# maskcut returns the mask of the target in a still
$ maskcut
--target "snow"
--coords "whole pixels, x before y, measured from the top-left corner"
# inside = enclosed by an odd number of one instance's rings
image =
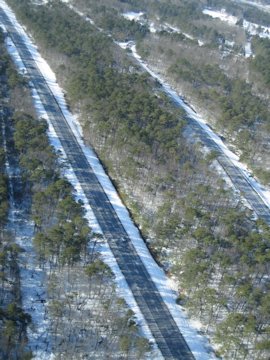
[[[55,358],[51,351],[51,344],[50,335],[48,331],[49,324],[49,320],[47,316],[46,309],[47,294],[46,291],[46,271],[39,268],[36,253],[32,241],[34,227],[32,223],[20,223],[19,214],[14,215],[15,227],[13,222],[12,230],[16,232],[16,242],[24,251],[20,256],[20,271],[22,306],[24,310],[31,315],[32,321],[32,326],[28,327],[27,332],[29,341],[28,345],[33,352],[35,358],[41,360],[51,360]]]
[[[13,185],[10,180],[10,194],[11,198],[10,205],[8,229],[14,235],[16,244],[18,244],[22,250],[19,254],[20,288],[21,292],[22,306],[23,310],[31,316],[32,322],[31,326],[27,328],[27,333],[29,341],[28,345],[37,359],[44,360],[53,360],[54,356],[51,353],[51,345],[50,336],[47,330],[49,325],[49,321],[46,312],[45,303],[47,299],[46,288],[45,289],[46,272],[40,268],[37,259],[32,240],[34,235],[34,226],[33,222],[24,220],[23,209],[16,209],[14,201]],[[5,165],[9,180],[18,176],[17,168],[11,167],[7,155]],[[7,153],[6,139],[4,123],[2,127],[3,141],[3,145],[6,155]]]
[[[165,30],[175,33],[182,34],[187,38],[191,40],[194,40],[194,37],[191,35],[187,33],[183,32],[177,27],[174,26],[167,23],[166,23],[163,25],[160,26]],[[198,43],[200,46],[203,45],[202,41],[198,40]]]
[[[181,30],[177,27],[171,25],[167,23],[164,24],[164,29],[167,30],[177,33],[181,33]]]
[[[48,135],[51,143],[57,151],[61,153],[60,161],[64,161],[66,165],[63,174],[72,185],[75,190],[75,197],[77,201],[81,200],[84,204],[85,212],[86,210],[85,216],[93,232],[97,234],[103,234],[102,230],[96,218],[85,194],[72,168],[67,164],[67,157],[59,139],[58,138],[46,112],[35,89],[33,89],[36,108],[40,117],[47,120],[49,126]],[[120,297],[125,299],[129,307],[133,310],[136,315],[137,321],[141,328],[142,334],[151,341],[152,344],[155,344],[153,351],[156,359],[163,359],[155,343],[155,341],[145,320],[123,275],[111,251],[109,246],[105,241],[99,244],[97,250],[101,255],[104,262],[110,267],[114,274],[117,285],[117,291]],[[81,133],[81,129],[78,123],[78,126],[72,130],[76,132],[78,141]]]
[[[204,9],[203,12],[206,15],[208,15],[212,17],[213,18],[217,18],[221,20],[222,21],[226,22],[230,25],[236,25],[238,18],[235,16],[228,14],[225,9],[219,10]]]
[[[36,90],[32,86],[32,94],[35,106],[39,116],[47,121],[49,126],[48,133],[50,143],[61,156],[59,160],[65,163],[65,170],[63,170],[63,174],[72,185],[75,191],[75,197],[77,201],[81,200],[84,204],[84,207],[86,212],[85,216],[93,232],[97,234],[102,234],[102,231],[91,208],[80,184],[73,170],[67,163],[67,157],[59,139],[58,138],[40,99]],[[134,298],[132,293],[128,286],[124,277],[107,243],[104,243],[98,248],[104,262],[110,267],[114,273],[118,287],[119,296],[125,298],[127,303],[136,315],[137,321],[141,327],[143,335],[147,337],[155,345],[155,341]],[[43,293],[45,298],[45,288],[41,292],[44,273],[35,273],[37,269],[32,269],[32,264],[35,260],[34,250],[28,248],[26,253],[30,254],[31,258],[30,264],[26,265],[30,268],[31,276],[34,272],[35,283],[27,274],[23,269],[22,276],[24,280],[22,285],[23,289],[24,309],[32,315],[36,330],[37,328],[39,333],[46,333],[44,325],[41,318],[44,309],[33,313],[41,315],[36,318],[33,314],[31,302],[35,302],[34,298],[36,293],[33,289],[37,289],[38,293]],[[8,38],[9,50],[10,54],[15,61],[17,66],[21,66],[20,71],[24,71],[25,68],[15,47],[10,38]],[[36,335],[32,333],[28,335],[30,339],[29,344],[32,349],[40,348],[40,344],[31,339]],[[41,350],[35,355],[37,359],[48,359],[48,353],[43,354]],[[154,347],[155,358],[160,359],[162,358],[157,346]],[[72,129],[77,132],[77,139],[81,134],[81,129],[78,123],[76,123],[77,127]],[[23,247],[23,241],[19,244]],[[41,345],[43,344],[44,340],[41,340]],[[31,284],[30,288],[27,283]]]
[[[149,31],[152,33],[156,33],[157,31],[157,29],[154,23],[152,21],[149,25]]]
[[[209,353],[209,346],[207,339],[198,334],[194,328],[190,326],[189,322],[185,314],[176,303],[176,293],[172,290],[164,272],[156,263],[149,252],[137,228],[133,223],[126,208],[121,201],[116,191],[95,154],[92,150],[84,145],[82,138],[82,133],[81,128],[76,118],[74,118],[67,108],[62,90],[56,82],[55,75],[46,62],[40,55],[37,50],[22,28],[18,23],[13,13],[3,0],[0,0],[0,4],[16,27],[30,51],[45,79],[58,102],[70,126],[89,162],[92,167],[123,225],[148,271],[175,320],[193,353],[196,358],[202,360],[215,359],[214,355]],[[117,283],[125,299],[135,313],[142,326],[144,333],[149,339],[153,340],[148,327],[122,274],[110,250],[108,245],[105,244],[101,250],[104,261],[110,265],[116,276]],[[100,232],[100,228],[72,169],[70,167],[64,172],[78,192],[76,196],[84,201],[87,213],[87,217],[95,228],[95,231]],[[51,125],[48,117],[35,90],[33,90],[33,95],[38,113],[48,121],[49,125],[49,135],[51,142],[56,148],[62,152],[62,162],[66,157],[59,141]],[[7,46],[18,67],[21,66],[21,71],[26,71],[18,54],[14,46]]]
[[[20,25],[16,21],[15,17],[6,4],[1,0],[0,4],[5,10],[12,21],[22,36],[33,56],[40,70],[43,74],[49,86],[53,92],[58,102],[86,156],[111,202],[121,221],[132,241],[137,251],[157,286],[170,311],[174,317],[195,356],[199,359],[207,359],[214,358],[208,353],[204,343],[206,339],[196,333],[194,329],[189,326],[186,316],[181,312],[179,307],[175,304],[176,295],[171,289],[164,273],[155,262],[144,243],[137,229],[130,218],[127,210],[122,203],[117,193],[93,151],[85,146],[81,138],[82,132],[78,123],[67,109],[65,102],[63,93],[56,82],[55,75],[49,67],[45,60],[41,58],[35,46],[31,42]],[[104,259],[112,268],[116,276],[117,283],[121,293],[136,315],[144,333],[153,343],[154,341],[149,329],[124,278],[108,245],[104,244],[101,250]],[[76,177],[72,169],[70,167],[65,171],[65,175],[69,180],[77,191],[77,199],[81,199],[85,204],[88,220],[96,232],[100,232],[100,228],[91,209]],[[61,150],[63,162],[66,157],[59,141],[52,127],[36,91],[33,88],[33,97],[35,101],[35,105],[40,116],[46,119],[49,124],[49,135],[51,142],[57,150]],[[21,71],[26,71],[18,53],[10,40],[8,48],[18,67],[20,66]],[[31,293],[28,288],[24,293],[25,298]],[[38,320],[36,324],[41,332],[44,326],[39,326]],[[156,348],[156,354],[155,358],[159,358],[160,354]],[[42,359],[42,354],[37,354],[37,359]],[[35,287],[40,288],[38,281]]]
[[[131,12],[127,12],[122,14],[124,18],[129,19],[127,20],[133,21],[131,20],[137,21],[141,20],[141,19],[144,14],[144,12],[135,12],[129,11]]]
[[[124,43],[119,44],[123,49],[125,46],[130,48],[134,56],[145,70],[154,78],[158,80],[161,84],[166,94],[176,103],[184,109],[189,117],[193,118],[215,142],[226,156],[230,159],[233,164],[240,169],[243,175],[257,193],[268,207],[270,208],[270,190],[263,186],[252,177],[252,173],[246,164],[241,163],[238,155],[234,154],[224,143],[220,137],[216,134],[213,131],[207,124],[200,114],[193,110],[190,105],[186,103],[180,95],[170,87],[170,85],[163,80],[162,77],[151,70],[147,63],[144,62],[141,57],[137,52],[136,48],[136,44],[134,42],[130,42],[124,45]]]
[[[189,105],[184,102],[182,97],[177,94],[161,77],[153,72],[149,67],[141,58],[138,54],[136,50],[136,46],[134,42],[130,41],[131,42],[123,42],[117,43],[121,48],[126,49],[128,48],[132,50],[133,56],[138,60],[142,67],[161,83],[163,87],[165,92],[171,97],[186,111],[188,115],[195,119],[200,125],[220,147],[223,151],[234,164],[236,166],[241,170],[246,179],[257,192],[269,208],[270,204],[270,194],[269,190],[264,187],[251,177],[251,172],[245,164],[240,163],[239,158],[237,155],[230,151],[222,141],[220,137],[215,134],[210,128],[202,117],[193,110]],[[181,330],[187,341],[192,349],[194,348],[194,344],[190,345],[194,339],[190,339],[189,334],[184,331],[182,325],[180,325]],[[203,353],[197,352],[197,354],[195,350],[196,358],[203,359]],[[178,313],[175,318],[178,324],[181,324],[181,315],[180,318]],[[228,176],[226,180],[228,184],[232,184]],[[174,310],[176,310],[175,304],[173,302]],[[248,202],[246,205],[249,206]],[[242,200],[245,202],[245,199]],[[167,302],[170,303],[170,300]],[[206,339],[201,340],[205,341]]]
[[[49,85],[56,97],[89,162],[97,175],[99,180],[113,205],[119,217],[131,239],[137,251],[162,295],[196,358],[201,360],[215,358],[208,353],[206,347],[207,346],[206,339],[197,334],[194,328],[191,327],[184,313],[179,306],[175,305],[176,294],[171,288],[169,282],[164,273],[157,265],[153,259],[140,236],[139,232],[132,222],[126,209],[119,198],[114,188],[93,151],[84,145],[82,139],[82,132],[79,124],[75,118],[68,112],[62,91],[56,83],[54,74],[43,59],[39,55],[36,48],[30,41],[24,33],[22,28],[17,24],[17,28],[21,32],[31,51],[41,71],[44,75]],[[161,82],[166,93],[170,96],[185,109],[187,113],[197,121],[222,149],[227,156],[232,160],[235,165],[239,166],[252,185],[259,193],[266,203],[270,204],[270,193],[254,180],[249,178],[249,173],[244,165],[240,163],[238,156],[229,151],[221,140],[207,125],[204,120],[187,105],[178,94],[146,65],[136,51],[136,47],[134,43],[118,43],[122,48],[126,48],[130,47],[134,56],[149,73]],[[145,331],[151,337],[149,330],[141,314],[122,274],[107,244],[103,244],[100,250],[103,255],[104,260],[111,266],[116,276],[118,286],[122,292],[123,296],[134,311]],[[87,217],[94,228],[96,232],[101,232],[93,213],[73,172],[72,169],[68,169],[65,174],[69,179],[76,189],[78,198],[82,199],[86,205]],[[60,149],[61,146],[51,126],[49,129],[50,138],[53,144]],[[9,49],[15,59],[17,64],[23,70],[22,62],[16,54],[14,49]],[[1,0],[0,4],[8,10],[4,2]],[[42,113],[41,104],[38,105],[43,117],[47,115]],[[9,13],[14,23],[15,20],[10,10]],[[36,97],[36,105],[39,101]],[[63,157],[65,156],[62,149]]]
[[[270,27],[265,26],[254,23],[248,22],[250,21],[243,20],[243,27],[249,34],[254,36],[257,35],[262,38],[266,38],[270,39]]]
[[[248,58],[253,56],[252,47],[251,48],[251,43],[250,41],[246,43],[245,46],[245,57]]]
[[[225,40],[225,45],[232,48],[235,44],[235,42],[233,41]]]
[[[154,339],[148,326],[123,275],[107,242],[99,242],[97,249],[101,256],[103,261],[111,268],[115,276],[115,281],[117,284],[117,292],[120,297],[124,298],[126,302],[136,315],[137,322],[141,329],[142,334],[154,345],[153,350],[151,353],[157,360],[162,359],[162,357],[158,349]],[[86,211],[85,216],[93,232],[97,234],[103,234],[102,230],[98,222],[79,182],[73,170],[70,166],[67,166],[63,174],[69,181],[72,185],[76,192],[75,197],[77,201],[80,200],[84,203],[84,207]],[[40,114],[43,118],[47,118],[49,125],[49,129],[48,133],[51,144],[54,146],[56,150],[60,150],[62,154],[62,161],[67,161],[66,155],[56,134],[46,114],[43,113],[44,109],[41,103],[36,102]]]
[[[152,20],[149,24],[149,31],[152,33],[156,33],[160,30],[163,30],[175,33],[182,34],[187,38],[193,40],[195,40],[193,36],[183,32],[177,27],[174,26],[167,23],[162,24],[157,26]],[[123,14],[122,14],[125,18],[131,21],[132,20],[139,22],[139,23],[143,24],[142,19],[142,17],[146,14],[142,12],[128,12]],[[203,45],[202,41],[198,41],[199,45]]]
[[[203,46],[204,44],[205,43],[201,40],[198,40],[198,44],[199,46]]]
[[[263,4],[259,2],[247,0],[233,0],[236,2],[245,4],[253,6],[259,8],[259,9],[264,11],[266,12],[270,12],[270,5]]]
[[[250,22],[246,20],[243,20],[243,27],[246,31],[249,34],[253,36],[257,35],[262,38],[270,38],[270,27],[265,26]],[[213,18],[218,18],[222,21],[226,22],[230,25],[236,25],[239,19],[235,16],[228,14],[225,9],[219,10],[205,9],[204,8],[203,13],[212,17]]]

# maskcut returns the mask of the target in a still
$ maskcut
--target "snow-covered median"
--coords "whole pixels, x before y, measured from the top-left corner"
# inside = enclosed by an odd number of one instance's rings
[[[186,340],[196,359],[204,360],[215,359],[214,355],[210,354],[207,339],[199,335],[196,330],[190,325],[188,320],[181,308],[176,303],[176,294],[170,287],[169,281],[153,259],[141,237],[138,230],[131,220],[127,210],[122,203],[117,193],[110,180],[106,174],[94,152],[83,144],[81,127],[75,117],[68,111],[62,90],[57,84],[55,75],[46,62],[40,55],[37,50],[23,29],[18,23],[13,13],[3,0],[0,0],[0,5],[5,11],[26,44],[36,62],[37,65],[58,102],[60,107],[75,135],[95,173],[127,232],[136,249],[163,298]],[[125,281],[109,247],[105,245],[102,251],[105,260],[112,268],[115,273],[119,288],[122,290],[122,295],[130,306],[143,326],[144,331],[147,336],[152,339],[147,325]],[[72,184],[78,191],[77,196],[84,201],[91,226],[96,226],[96,231],[98,231],[99,226],[73,171],[69,168],[65,173]],[[51,142],[57,149],[62,151],[63,159],[65,159],[65,155],[60,143],[52,127],[42,104],[35,90],[33,90],[33,95],[38,113],[49,122],[49,134]],[[8,50],[22,72],[26,71],[21,59],[12,42],[9,42]],[[161,356],[156,354],[155,359]]]

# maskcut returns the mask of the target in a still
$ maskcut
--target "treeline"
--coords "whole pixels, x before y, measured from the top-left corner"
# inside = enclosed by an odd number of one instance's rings
[[[1,146],[0,167],[0,358],[7,359],[17,358],[26,360],[31,358],[31,354],[26,349],[27,343],[26,328],[31,322],[31,317],[22,310],[20,306],[20,283],[18,267],[18,257],[21,250],[14,242],[14,235],[10,233],[5,229],[8,221],[9,201],[9,196],[8,179],[5,166],[6,155],[3,144],[3,134],[1,131],[0,142]],[[5,126],[3,117],[0,122],[0,127]],[[3,74],[2,72],[1,81],[1,90],[3,90]]]
[[[206,6],[209,7],[215,8],[221,10],[219,9],[225,8],[228,13],[239,17],[239,19],[244,19],[250,22],[252,22],[260,25],[269,26],[270,19],[270,15],[267,12],[260,9],[255,6],[249,5],[248,3],[244,4],[239,2],[237,3],[233,3],[229,0],[209,0],[206,2]]]
[[[158,97],[150,93],[150,79],[144,74],[130,73],[128,67],[132,64],[115,60],[114,55],[115,50],[112,42],[106,35],[93,33],[93,27],[61,3],[57,3],[52,7],[41,6],[39,11],[28,11],[27,17],[21,12],[23,20],[32,27],[37,38],[43,43],[68,56],[75,65],[75,71],[71,73],[67,86],[69,91],[70,101],[75,102],[80,99],[84,101],[86,110],[90,110],[97,126],[95,130],[103,134],[105,138],[111,133],[118,138],[118,144],[129,142],[134,148],[134,153],[150,153],[154,151],[157,161],[166,161],[168,151],[172,161],[177,161],[178,156],[177,145],[182,124],[178,117],[168,110],[168,101],[164,98]],[[67,28],[72,29],[68,37],[64,35]],[[52,27],[52,23],[57,25]],[[64,12],[66,16],[62,17]]]
[[[102,4],[98,4],[94,1],[93,1],[85,7],[86,12],[90,17],[95,19],[95,24],[99,27],[105,30],[106,32],[111,34],[115,40],[122,41],[135,40],[139,40],[143,38],[149,32],[149,28],[146,24],[142,24],[133,20],[131,21],[123,17],[121,12],[118,9],[111,6],[106,6]],[[73,5],[78,6],[78,1]]]
[[[149,24],[153,21],[158,24],[163,25],[166,23],[179,27],[182,31],[207,42],[208,46],[217,48],[221,43],[225,41],[225,35],[202,22],[206,17],[202,12],[203,8],[195,1],[179,1],[178,3],[165,1],[142,1],[138,2],[128,1],[102,1],[97,5],[95,1],[78,0],[71,3],[82,12],[89,15],[94,20],[97,25],[118,40],[136,40],[138,43],[146,37],[151,35],[149,32]],[[141,19],[142,25],[137,22],[124,19],[123,13],[127,11],[143,11],[144,15]],[[182,34],[170,33],[164,30],[159,33],[159,34],[178,41],[184,41],[188,42],[192,41]],[[193,42],[197,44],[197,39]]]
[[[207,180],[197,186],[191,186],[185,197],[174,200],[173,205],[168,195],[166,201],[159,207],[154,224],[150,229],[158,236],[158,243],[154,245],[158,251],[159,259],[166,264],[169,258],[173,265],[169,269],[170,273],[179,279],[179,295],[178,302],[187,308],[191,316],[201,321],[204,325],[204,329],[218,346],[217,354],[226,359],[247,359],[266,360],[269,356],[269,326],[270,322],[269,311],[269,256],[268,251],[270,240],[269,226],[260,221],[254,222],[250,220],[249,215],[244,212],[240,204],[236,206],[230,199],[229,192],[212,187]],[[181,186],[186,189],[186,185],[181,178]],[[187,170],[185,177],[189,174]]]
[[[106,8],[99,9],[97,11],[98,15],[102,14],[98,23],[100,27],[107,30],[111,34],[112,34],[115,39],[120,41],[135,40],[139,40],[143,38],[149,32],[148,25],[143,25],[135,21],[134,20],[130,21],[117,13],[116,11],[107,11]],[[102,11],[103,9],[103,15]]]
[[[27,342],[26,329],[31,323],[31,317],[22,310],[20,300],[20,281],[19,274],[18,259],[21,249],[14,241],[14,234],[7,231],[8,215],[10,208],[9,203],[10,199],[8,174],[7,173],[7,149],[4,145],[8,142],[7,135],[8,122],[11,111],[7,103],[3,103],[3,99],[8,99],[10,95],[10,89],[22,84],[22,80],[16,71],[11,61],[6,52],[4,45],[4,38],[2,32],[0,34],[0,95],[1,114],[0,123],[0,143],[1,147],[0,152],[0,359],[21,359],[26,360],[32,358],[31,353],[27,349]]]
[[[86,252],[89,239],[89,232],[82,205],[76,202],[73,196],[73,190],[70,184],[65,180],[60,178],[59,167],[56,154],[48,142],[47,133],[47,123],[44,121],[38,121],[29,115],[21,113],[15,113],[13,117],[14,123],[14,139],[15,147],[19,155],[19,161],[23,177],[32,193],[32,217],[35,223],[36,233],[34,240],[37,250],[41,260],[49,261],[51,265],[55,262],[64,265],[73,265],[76,260],[78,261],[83,251]],[[27,144],[25,140],[27,137]]]
[[[169,68],[169,72],[176,76],[176,80],[182,80],[190,82],[197,89],[199,96],[206,99],[210,99],[218,104],[222,112],[221,118],[219,119],[221,127],[225,127],[230,131],[237,131],[243,128],[250,128],[260,122],[269,122],[270,116],[267,106],[260,98],[255,96],[251,91],[250,87],[246,82],[239,79],[231,79],[220,69],[218,65],[205,65],[203,64],[199,67],[190,63],[187,59],[182,58]]]
[[[186,32],[192,35],[196,38],[203,39],[213,46],[218,46],[225,37],[218,31],[200,22],[204,20],[206,17],[202,12],[204,6],[197,1],[191,1],[183,0],[178,2],[170,1],[149,1],[145,7],[147,15],[155,19],[158,18],[161,24],[168,23],[179,27],[181,31]],[[138,4],[137,5],[138,10],[141,10]]]
[[[71,55],[62,66],[70,78],[68,89],[71,102],[83,111],[84,133],[87,140],[93,144],[119,187],[123,198],[127,202],[157,258],[179,281],[180,299],[205,325],[205,331],[214,336],[224,358],[255,359],[267,359],[269,342],[266,337],[269,330],[269,317],[261,318],[266,311],[268,284],[265,280],[269,271],[268,246],[268,226],[250,220],[251,215],[241,203],[238,196],[230,192],[222,180],[217,178],[216,171],[210,170],[215,158],[214,154],[204,155],[181,122],[176,122],[160,92],[156,92],[157,96],[149,95],[150,83],[147,77],[130,70],[130,63],[122,59],[111,43],[107,42],[106,53],[96,45],[89,54],[85,52],[90,46],[85,44],[78,55],[79,63],[71,48]],[[77,29],[82,29],[83,19],[73,17],[65,6],[57,4],[52,9],[37,7],[34,18],[29,15],[30,7],[26,7],[24,18],[30,29],[36,29],[43,44],[49,46],[49,37],[53,34],[57,38],[54,15],[59,24],[70,21],[68,37],[72,41],[79,36]],[[217,68],[209,66],[208,73],[210,85],[215,84],[218,90],[226,81]],[[93,28],[88,24],[88,40],[92,45],[91,37],[100,39],[103,35],[93,33]],[[97,267],[102,274],[103,265],[96,264],[89,270],[90,275]],[[61,56],[61,44],[52,50]],[[49,21],[39,19],[39,10]],[[244,291],[243,287],[247,282],[251,291]],[[184,129],[187,140],[179,133]],[[61,304],[55,309],[61,314]],[[222,336],[226,330],[229,336]],[[249,111],[254,111],[252,103]],[[230,87],[227,93],[234,91]]]
[[[269,227],[259,222],[255,226],[250,224],[247,218],[232,209],[227,209],[226,213],[220,211],[216,219],[218,223],[213,223],[213,216],[204,212],[204,206],[200,205],[200,210],[193,208],[193,221],[199,225],[193,230],[189,230],[190,239],[195,245],[189,249],[175,267],[175,271],[181,273],[181,282],[185,295],[178,300],[188,307],[193,316],[202,320],[207,329],[211,329],[215,322],[217,325],[213,335],[214,339],[220,345],[219,354],[226,359],[232,358],[239,359],[267,359],[269,355],[270,344],[269,339],[269,326],[270,322],[269,309],[269,283],[266,279],[270,276],[268,267],[270,258],[267,250],[270,244],[270,236]]]
[[[270,49],[270,40],[266,38],[261,38],[257,36],[253,37],[252,44],[252,46],[256,55],[252,60],[250,64],[250,69],[260,74],[260,79],[263,83],[268,89],[270,86],[270,67],[269,63]]]

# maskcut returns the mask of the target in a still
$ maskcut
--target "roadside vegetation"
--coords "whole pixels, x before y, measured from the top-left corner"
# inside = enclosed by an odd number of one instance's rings
[[[21,309],[21,301],[19,269],[19,256],[21,249],[14,241],[14,234],[7,229],[9,210],[10,191],[8,177],[6,171],[6,164],[7,156],[5,144],[7,140],[5,136],[7,124],[6,123],[10,109],[5,100],[10,97],[10,91],[18,91],[22,84],[22,80],[17,73],[4,47],[4,38],[1,31],[0,36],[0,105],[1,109],[0,120],[0,197],[0,359],[22,359],[26,360],[31,358],[31,353],[27,348],[27,340],[26,329],[31,323],[31,317]]]
[[[159,90],[159,86],[140,70],[128,55],[119,50],[109,37],[99,32],[89,23],[59,2],[52,3],[48,6],[30,6],[28,1],[17,2],[9,0],[18,15],[35,37],[41,49],[58,74],[59,79],[66,90],[70,106],[79,113],[84,130],[85,140],[95,148],[145,237],[154,256],[177,282],[179,286],[179,302],[186,307],[191,315],[202,322],[204,331],[210,335],[224,359],[256,359],[261,360],[269,358],[269,235],[269,227],[253,218],[251,212],[242,204],[240,196],[232,191],[221,178],[217,178],[215,154],[206,154],[191,136],[181,114],[176,113]],[[242,78],[236,79],[226,73],[212,60],[208,66],[191,61],[194,51],[185,57],[181,58],[161,43],[161,48],[153,52],[147,31],[141,38],[139,49],[151,59],[170,55],[170,74],[186,80],[194,91],[211,104],[211,99],[220,104],[216,112],[223,121],[222,125],[228,133],[239,134],[238,142],[244,146],[250,146],[249,138],[251,129],[257,135],[259,126],[262,134],[269,118],[267,106],[259,97],[254,97]],[[61,263],[62,251],[66,245],[61,243],[61,236],[45,223],[45,234],[41,235],[49,245],[53,235],[57,240],[53,253],[60,254],[52,259],[55,264]],[[135,1],[124,1],[125,9],[143,10],[152,3]],[[201,54],[216,54],[217,43],[201,50]],[[40,252],[42,261],[53,258],[49,248],[48,253]],[[59,213],[58,206],[65,201],[64,195],[54,209],[55,214]],[[63,231],[61,220],[55,216],[56,226]],[[187,55],[190,44],[185,41],[183,54]],[[46,206],[46,190],[43,199],[33,198]],[[245,150],[242,156],[251,161],[249,151]],[[166,17],[165,2],[160,2],[165,8],[158,11]],[[171,39],[171,45],[180,44],[182,40]],[[76,255],[80,250],[82,258],[84,246],[76,249]],[[112,0],[112,7],[120,3]],[[65,266],[70,267],[69,261],[65,260]],[[39,214],[36,226],[42,218]],[[116,25],[111,29],[117,33]],[[93,2],[85,2],[89,7]],[[240,97],[240,91],[246,94]]]

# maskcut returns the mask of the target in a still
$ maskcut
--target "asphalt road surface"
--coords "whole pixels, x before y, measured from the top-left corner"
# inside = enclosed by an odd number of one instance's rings
[[[87,160],[83,152],[59,107],[57,102],[46,83],[30,53],[23,41],[4,11],[0,7],[0,21],[4,24],[18,51],[27,69],[30,79],[38,93],[45,109],[56,132],[59,138],[70,163],[84,191],[114,255],[122,272],[149,327],[161,352],[165,359],[195,359],[168,309],[134,247],[97,178]]]
[[[259,218],[263,219],[270,226],[270,209],[265,203],[257,192],[252,186],[241,170],[236,166],[233,163],[227,155],[223,151],[219,146],[210,136],[204,128],[200,126],[198,122],[190,116],[186,115],[187,126],[193,131],[193,133],[201,142],[204,145],[209,149],[215,151],[217,155],[217,160],[231,180],[235,187],[248,202],[252,208]],[[177,102],[167,92],[165,88],[164,91],[170,98],[173,104],[177,107],[181,107],[181,105]]]
[[[270,209],[265,203],[260,196],[256,191],[251,185],[248,180],[239,168],[233,164],[229,157],[224,154],[222,150],[209,135],[193,118],[187,117],[188,124],[189,124],[202,143],[208,147],[211,150],[215,151],[217,154],[217,159],[219,163],[225,171],[230,178],[235,187],[248,202],[259,218],[263,219],[270,226]]]

